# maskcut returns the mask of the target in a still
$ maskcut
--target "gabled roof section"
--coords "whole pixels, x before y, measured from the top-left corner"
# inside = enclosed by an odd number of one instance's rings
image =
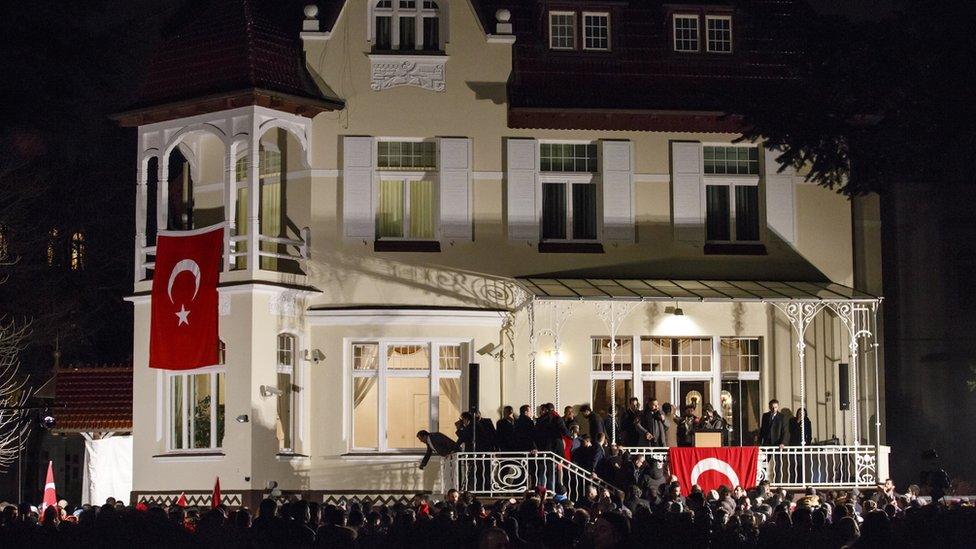
[[[133,391],[133,371],[131,365],[108,365],[106,366],[77,366],[60,369],[56,372],[55,393],[53,413],[56,419],[55,432],[121,432],[132,431]]]
[[[324,111],[343,108],[342,100],[325,95],[314,82],[306,67],[299,32],[302,19],[301,4],[293,0],[193,0],[174,28],[160,44],[148,65],[135,102],[127,111],[116,116],[123,125],[138,125],[218,109],[257,104],[308,116]]]

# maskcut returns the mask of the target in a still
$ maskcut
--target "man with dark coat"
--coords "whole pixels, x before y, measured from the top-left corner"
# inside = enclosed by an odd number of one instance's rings
[[[651,436],[646,445],[653,447],[665,447],[667,444],[667,428],[657,399],[651,399],[647,404],[643,413],[643,426]]]
[[[761,420],[759,446],[777,446],[782,447],[789,443],[789,431],[787,421],[783,414],[779,411],[779,402],[775,399],[769,400],[769,411],[763,414]]]
[[[683,408],[683,412],[677,427],[677,446],[688,447],[694,446],[694,434],[697,429],[697,419],[694,414],[695,406],[692,404],[688,404]]]
[[[476,438],[474,442],[475,451],[484,452],[496,451],[498,449],[497,440],[497,435],[494,424],[490,419],[481,417],[480,411],[475,413]]]
[[[519,412],[519,416],[515,421],[513,430],[514,432],[515,450],[526,452],[537,449],[535,442],[535,425],[532,419],[531,408],[527,405],[521,405]]]
[[[605,432],[603,421],[597,413],[593,411],[590,405],[585,404],[580,407],[580,415],[582,416],[587,427],[583,432],[590,435],[592,441],[595,443],[597,435]]]
[[[581,444],[573,453],[572,458],[573,462],[589,472],[593,473],[602,458],[604,454],[602,445],[599,442],[595,443],[590,439],[589,434],[580,436]],[[601,434],[602,438],[606,436]]]
[[[505,406],[503,410],[503,417],[496,422],[496,441],[500,451],[507,452],[516,451],[515,428],[515,422],[514,411],[511,406]]]
[[[458,443],[440,432],[431,433],[425,430],[422,430],[417,433],[417,438],[426,445],[426,450],[425,454],[419,466],[422,471],[425,467],[434,453],[444,458],[445,457],[457,451],[458,447]]]

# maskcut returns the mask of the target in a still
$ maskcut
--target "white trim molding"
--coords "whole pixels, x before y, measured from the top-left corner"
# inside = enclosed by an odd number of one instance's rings
[[[343,309],[309,310],[306,314],[308,323],[313,326],[352,326],[375,325],[436,325],[501,327],[507,313],[503,311],[489,310],[445,309],[405,309]]]
[[[446,88],[446,63],[449,57],[445,55],[412,55],[390,54],[369,54],[371,69],[371,89],[376,92],[401,86],[413,86],[436,92],[443,92]]]

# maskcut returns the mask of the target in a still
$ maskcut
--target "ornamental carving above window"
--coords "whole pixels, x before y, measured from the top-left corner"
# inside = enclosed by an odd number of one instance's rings
[[[413,86],[437,92],[443,92],[446,87],[445,71],[446,65],[446,57],[420,56],[395,56],[384,55],[380,56],[371,56],[371,88],[374,92],[401,86]]]

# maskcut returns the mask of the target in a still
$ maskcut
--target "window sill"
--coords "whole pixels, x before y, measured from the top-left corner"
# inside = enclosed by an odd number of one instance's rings
[[[408,461],[412,461],[424,456],[424,452],[417,452],[354,452],[343,454],[339,457],[344,460],[360,461],[389,461],[393,462]]]
[[[382,50],[373,48],[369,55],[372,57],[381,57],[385,56],[390,57],[416,56],[437,57],[447,57],[445,50],[427,50],[405,49],[396,50],[392,49],[384,49]]]
[[[751,255],[756,256],[767,255],[766,247],[762,244],[716,243],[705,243],[704,250],[705,255]]]
[[[152,456],[153,461],[174,462],[196,462],[221,461],[226,455],[222,452],[168,452],[170,453],[159,454]]]
[[[275,457],[277,461],[285,462],[298,461],[310,459],[310,456],[302,454],[294,453],[289,453],[278,453]]]
[[[538,247],[539,253],[604,253],[604,249],[602,243],[592,242],[539,242]]]
[[[440,241],[399,240],[376,240],[374,243],[374,252],[441,252]]]

